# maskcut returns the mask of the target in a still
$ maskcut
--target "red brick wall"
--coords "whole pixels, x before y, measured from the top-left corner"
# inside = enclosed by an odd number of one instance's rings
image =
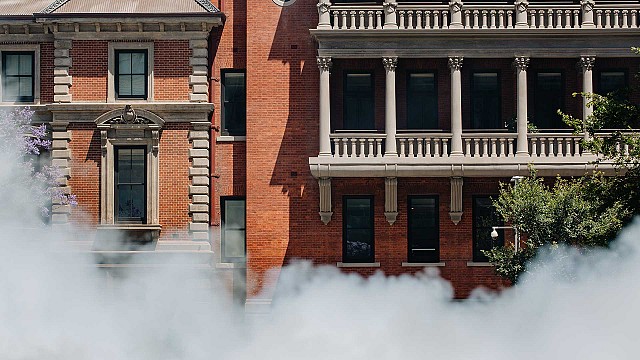
[[[69,184],[73,193],[77,195],[78,201],[78,206],[72,210],[71,221],[77,224],[84,224],[92,226],[99,223],[100,215],[100,177],[101,155],[101,146],[100,133],[96,129],[95,125],[91,123],[71,123],[68,128],[71,134],[71,140],[68,145],[71,151],[71,176],[69,180]]]
[[[49,103],[53,102],[53,80],[54,58],[54,48],[53,43],[40,43],[40,97],[41,103]]]
[[[73,101],[106,101],[107,97],[108,54],[108,42],[95,40],[88,41],[82,40],[74,40],[72,46],[70,53],[72,60],[72,66],[70,69],[70,74],[73,78],[73,84],[70,90],[73,97]]]
[[[154,99],[160,101],[173,100],[184,101],[188,101],[190,88],[189,83],[189,76],[192,71],[189,62],[191,51],[188,40],[160,40],[154,42]]]

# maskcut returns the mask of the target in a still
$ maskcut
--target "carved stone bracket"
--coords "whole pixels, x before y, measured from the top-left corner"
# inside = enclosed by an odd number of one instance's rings
[[[385,178],[385,216],[390,225],[391,225],[396,221],[398,213],[397,202],[397,186],[398,182],[396,177],[391,177],[389,178]]]
[[[322,222],[326,225],[329,223],[333,214],[332,210],[331,197],[331,178],[320,178],[318,179],[320,198],[319,207],[320,209],[319,214]]]
[[[451,191],[450,212],[449,214],[452,221],[456,226],[459,223],[462,217],[463,213],[463,195],[462,191],[463,185],[463,177],[451,177]]]

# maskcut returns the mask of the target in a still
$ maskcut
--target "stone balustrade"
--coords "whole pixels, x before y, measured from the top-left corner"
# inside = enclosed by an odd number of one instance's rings
[[[449,147],[452,135],[451,133],[405,133],[403,134],[398,134],[396,137],[398,143],[399,155],[401,157],[446,157],[450,156]]]
[[[514,145],[518,134],[512,133],[463,133],[462,137],[464,144],[464,156],[469,157],[511,157],[515,156]]]
[[[598,5],[596,0],[583,0],[578,4],[562,5],[523,0],[515,0],[513,4],[466,5],[460,0],[451,0],[449,4],[421,5],[398,4],[390,0],[385,0],[382,5],[359,5],[331,4],[330,0],[320,0],[318,5],[320,21],[317,29],[352,30],[374,30],[391,29],[414,30],[465,29],[579,29],[584,28],[613,29],[636,28],[640,27],[640,4],[631,4],[627,3]]]
[[[331,134],[330,138],[333,145],[332,154],[333,157],[358,158],[376,158],[383,157],[384,153],[384,144],[383,144],[386,134],[373,134],[351,133],[339,133],[335,134]]]

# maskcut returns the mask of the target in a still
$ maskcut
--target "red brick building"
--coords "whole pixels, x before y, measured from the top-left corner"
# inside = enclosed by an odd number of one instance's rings
[[[412,273],[434,266],[453,284],[457,297],[465,297],[477,286],[498,288],[504,285],[480,250],[512,241],[513,235],[508,229],[492,240],[491,227],[500,225],[489,200],[498,193],[499,183],[527,173],[531,163],[542,176],[574,176],[590,171],[595,156],[582,150],[579,137],[560,123],[556,110],[587,117],[591,109],[573,92],[608,92],[635,85],[639,62],[629,50],[640,41],[638,2],[592,1],[464,1],[253,0],[147,0],[134,3],[78,0],[42,0],[0,5],[3,106],[33,106],[40,120],[51,124],[53,139],[52,162],[66,171],[61,186],[78,195],[79,207],[72,209],[54,203],[53,224],[80,223],[86,230],[76,239],[88,249],[107,256],[148,243],[144,255],[183,251],[197,256],[206,272],[222,278],[250,310],[269,304],[278,284],[278,269],[298,258],[367,275],[379,270],[389,275]],[[115,244],[109,236],[115,229],[127,235]]]

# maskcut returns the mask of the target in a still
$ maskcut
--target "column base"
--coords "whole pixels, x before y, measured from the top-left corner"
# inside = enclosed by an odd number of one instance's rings
[[[517,157],[528,157],[529,155],[528,151],[517,151],[515,155]]]
[[[400,156],[396,153],[386,153],[385,152],[384,157],[395,158],[399,157]]]
[[[330,152],[326,153],[320,152],[318,156],[319,157],[331,157],[334,155]]]
[[[450,153],[450,157],[463,157],[464,155],[465,154],[461,151],[453,151]]]

